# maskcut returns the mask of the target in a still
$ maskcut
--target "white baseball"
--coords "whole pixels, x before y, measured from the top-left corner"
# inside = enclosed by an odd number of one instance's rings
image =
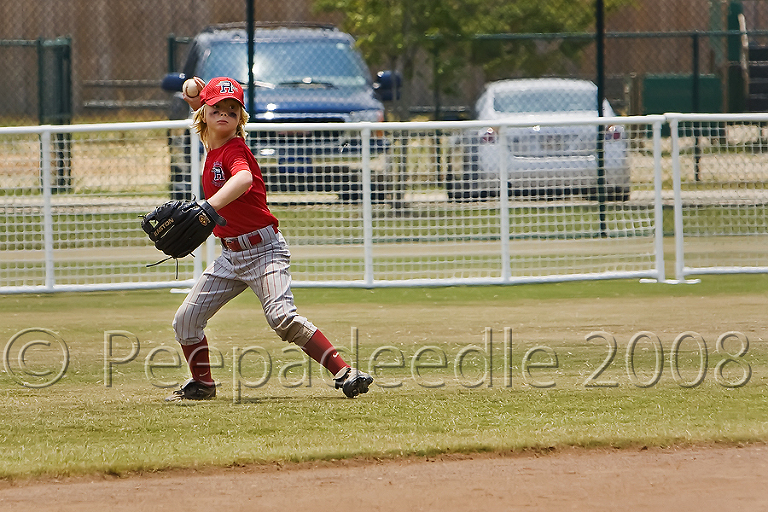
[[[183,91],[188,97],[193,98],[198,96],[200,91],[196,82],[194,79],[187,79],[183,84]]]

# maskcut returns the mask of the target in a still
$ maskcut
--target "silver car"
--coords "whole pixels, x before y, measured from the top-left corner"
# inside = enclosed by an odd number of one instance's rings
[[[491,127],[463,134],[453,145],[449,158],[446,182],[449,199],[457,201],[474,200],[499,196],[499,179],[502,160],[506,161],[509,193],[520,196],[540,196],[551,199],[574,195],[583,195],[595,200],[598,196],[597,125],[563,124],[550,125],[552,121],[597,118],[597,88],[592,82],[584,80],[547,78],[506,80],[489,83],[477,101],[475,111],[477,120],[531,122],[530,126],[505,128],[503,142],[495,128]],[[627,139],[623,125],[605,126],[604,139],[605,198],[610,201],[627,201],[630,191],[630,176]],[[616,115],[606,100],[602,109],[605,118]],[[542,119],[547,119],[547,123],[535,124]]]

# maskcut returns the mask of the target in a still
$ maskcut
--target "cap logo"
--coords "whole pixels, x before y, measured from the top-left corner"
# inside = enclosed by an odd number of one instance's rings
[[[243,91],[239,84],[236,80],[229,77],[219,77],[210,80],[206,85],[201,92],[203,103],[207,105],[212,105],[225,99],[233,99],[244,106]]]
[[[229,81],[224,80],[224,81],[219,82],[220,94],[224,94],[227,93],[231,94],[235,94],[235,90],[232,83]]]

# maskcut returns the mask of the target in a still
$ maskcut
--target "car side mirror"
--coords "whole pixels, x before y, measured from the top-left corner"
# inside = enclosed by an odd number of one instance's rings
[[[161,83],[161,87],[164,91],[171,92],[182,92],[183,84],[186,79],[185,73],[172,73],[166,75],[163,79]]]
[[[389,71],[381,71],[377,73],[377,77],[373,85],[374,90],[381,100],[382,101],[391,101],[394,99],[400,99],[402,86],[402,78],[400,73]]]

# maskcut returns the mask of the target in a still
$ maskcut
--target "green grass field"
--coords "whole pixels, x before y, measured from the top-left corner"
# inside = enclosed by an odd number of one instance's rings
[[[268,329],[256,297],[245,293],[219,312],[207,327],[220,394],[215,401],[185,405],[165,404],[163,398],[188,375],[169,324],[183,296],[163,291],[0,296],[3,369],[0,384],[0,477],[101,473],[120,474],[180,467],[225,466],[250,463],[486,451],[515,451],[563,446],[650,446],[768,441],[768,357],[765,340],[768,275],[705,276],[697,285],[640,284],[636,280],[491,287],[356,290],[296,289],[299,311],[321,327],[348,359],[377,378],[369,393],[354,400],[345,399],[316,363],[309,364],[297,348],[283,343]]]

